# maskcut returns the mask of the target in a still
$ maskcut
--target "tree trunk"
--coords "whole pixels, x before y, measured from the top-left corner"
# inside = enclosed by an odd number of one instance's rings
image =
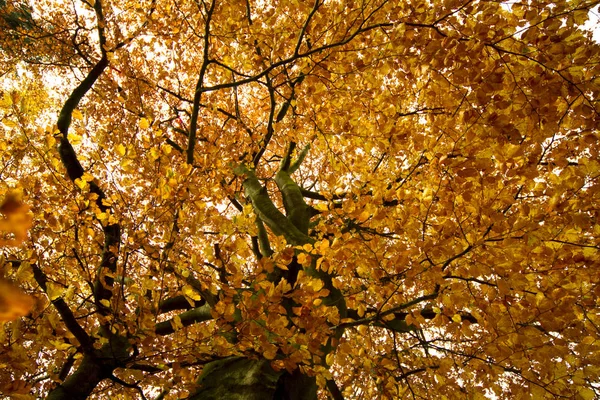
[[[61,384],[51,391],[45,400],[86,400],[88,397],[101,381],[109,376],[112,371],[104,366],[91,356],[85,355],[81,363],[75,372],[71,375]]]
[[[272,369],[269,360],[255,360],[238,357],[231,357],[226,359],[210,363],[206,365],[198,381],[200,388],[187,399],[190,400],[219,400],[223,399],[234,400],[316,400],[317,387],[315,378],[303,375],[297,370],[290,374],[285,371],[276,371]]]

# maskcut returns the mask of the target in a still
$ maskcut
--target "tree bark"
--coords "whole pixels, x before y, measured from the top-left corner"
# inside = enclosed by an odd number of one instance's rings
[[[206,365],[198,381],[199,389],[188,398],[188,400],[219,400],[223,399],[234,400],[317,400],[317,387],[315,378],[303,375],[297,370],[290,374],[285,371],[277,371],[273,370],[268,360],[261,359],[256,360],[239,357],[231,357],[226,359],[212,362]]]
[[[113,370],[105,366],[92,356],[85,355],[81,363],[75,372],[71,375],[62,383],[50,392],[46,400],[86,400],[101,381],[109,377]]]

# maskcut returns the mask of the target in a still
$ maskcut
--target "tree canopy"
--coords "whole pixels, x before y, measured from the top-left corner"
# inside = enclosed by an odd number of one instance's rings
[[[571,398],[587,400],[600,397],[600,46],[585,23],[597,20],[598,1],[368,0],[236,0],[26,0],[0,2],[0,268],[0,393],[19,399],[390,399]]]

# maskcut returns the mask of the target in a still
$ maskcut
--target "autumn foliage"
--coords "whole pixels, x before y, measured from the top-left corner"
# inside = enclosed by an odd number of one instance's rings
[[[0,393],[18,399],[326,399],[397,399],[568,398],[588,400],[600,397],[600,46],[587,26],[598,20],[598,1],[366,0],[263,1],[171,0],[0,0],[0,320]]]

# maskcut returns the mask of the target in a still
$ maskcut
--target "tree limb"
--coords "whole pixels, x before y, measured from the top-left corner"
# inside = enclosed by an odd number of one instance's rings
[[[208,304],[204,304],[203,306],[192,309],[178,315],[179,316],[181,323],[184,327],[191,325],[198,322],[201,322],[213,319],[210,311],[211,309]],[[171,334],[175,332],[173,325],[175,324],[174,319],[169,319],[169,320],[158,323],[155,326],[155,334],[163,336]]]
[[[210,62],[209,56],[210,34],[210,25],[216,2],[215,0],[212,0],[210,7],[207,13],[205,25],[204,38],[203,59],[195,91],[193,103],[192,114],[190,122],[190,129],[188,141],[188,146],[186,151],[187,155],[187,162],[189,165],[193,165],[194,157],[194,151],[197,135],[197,126],[201,97],[203,90],[203,83],[206,71]]]
[[[51,302],[58,312],[67,328],[75,337],[79,342],[84,352],[89,351],[93,349],[93,340],[79,324],[76,319],[73,313],[62,297],[51,300]],[[31,265],[34,274],[34,278],[43,291],[47,293],[47,284],[48,280],[46,276],[40,268],[35,264]],[[21,261],[11,261],[14,266],[16,262],[20,265]]]

